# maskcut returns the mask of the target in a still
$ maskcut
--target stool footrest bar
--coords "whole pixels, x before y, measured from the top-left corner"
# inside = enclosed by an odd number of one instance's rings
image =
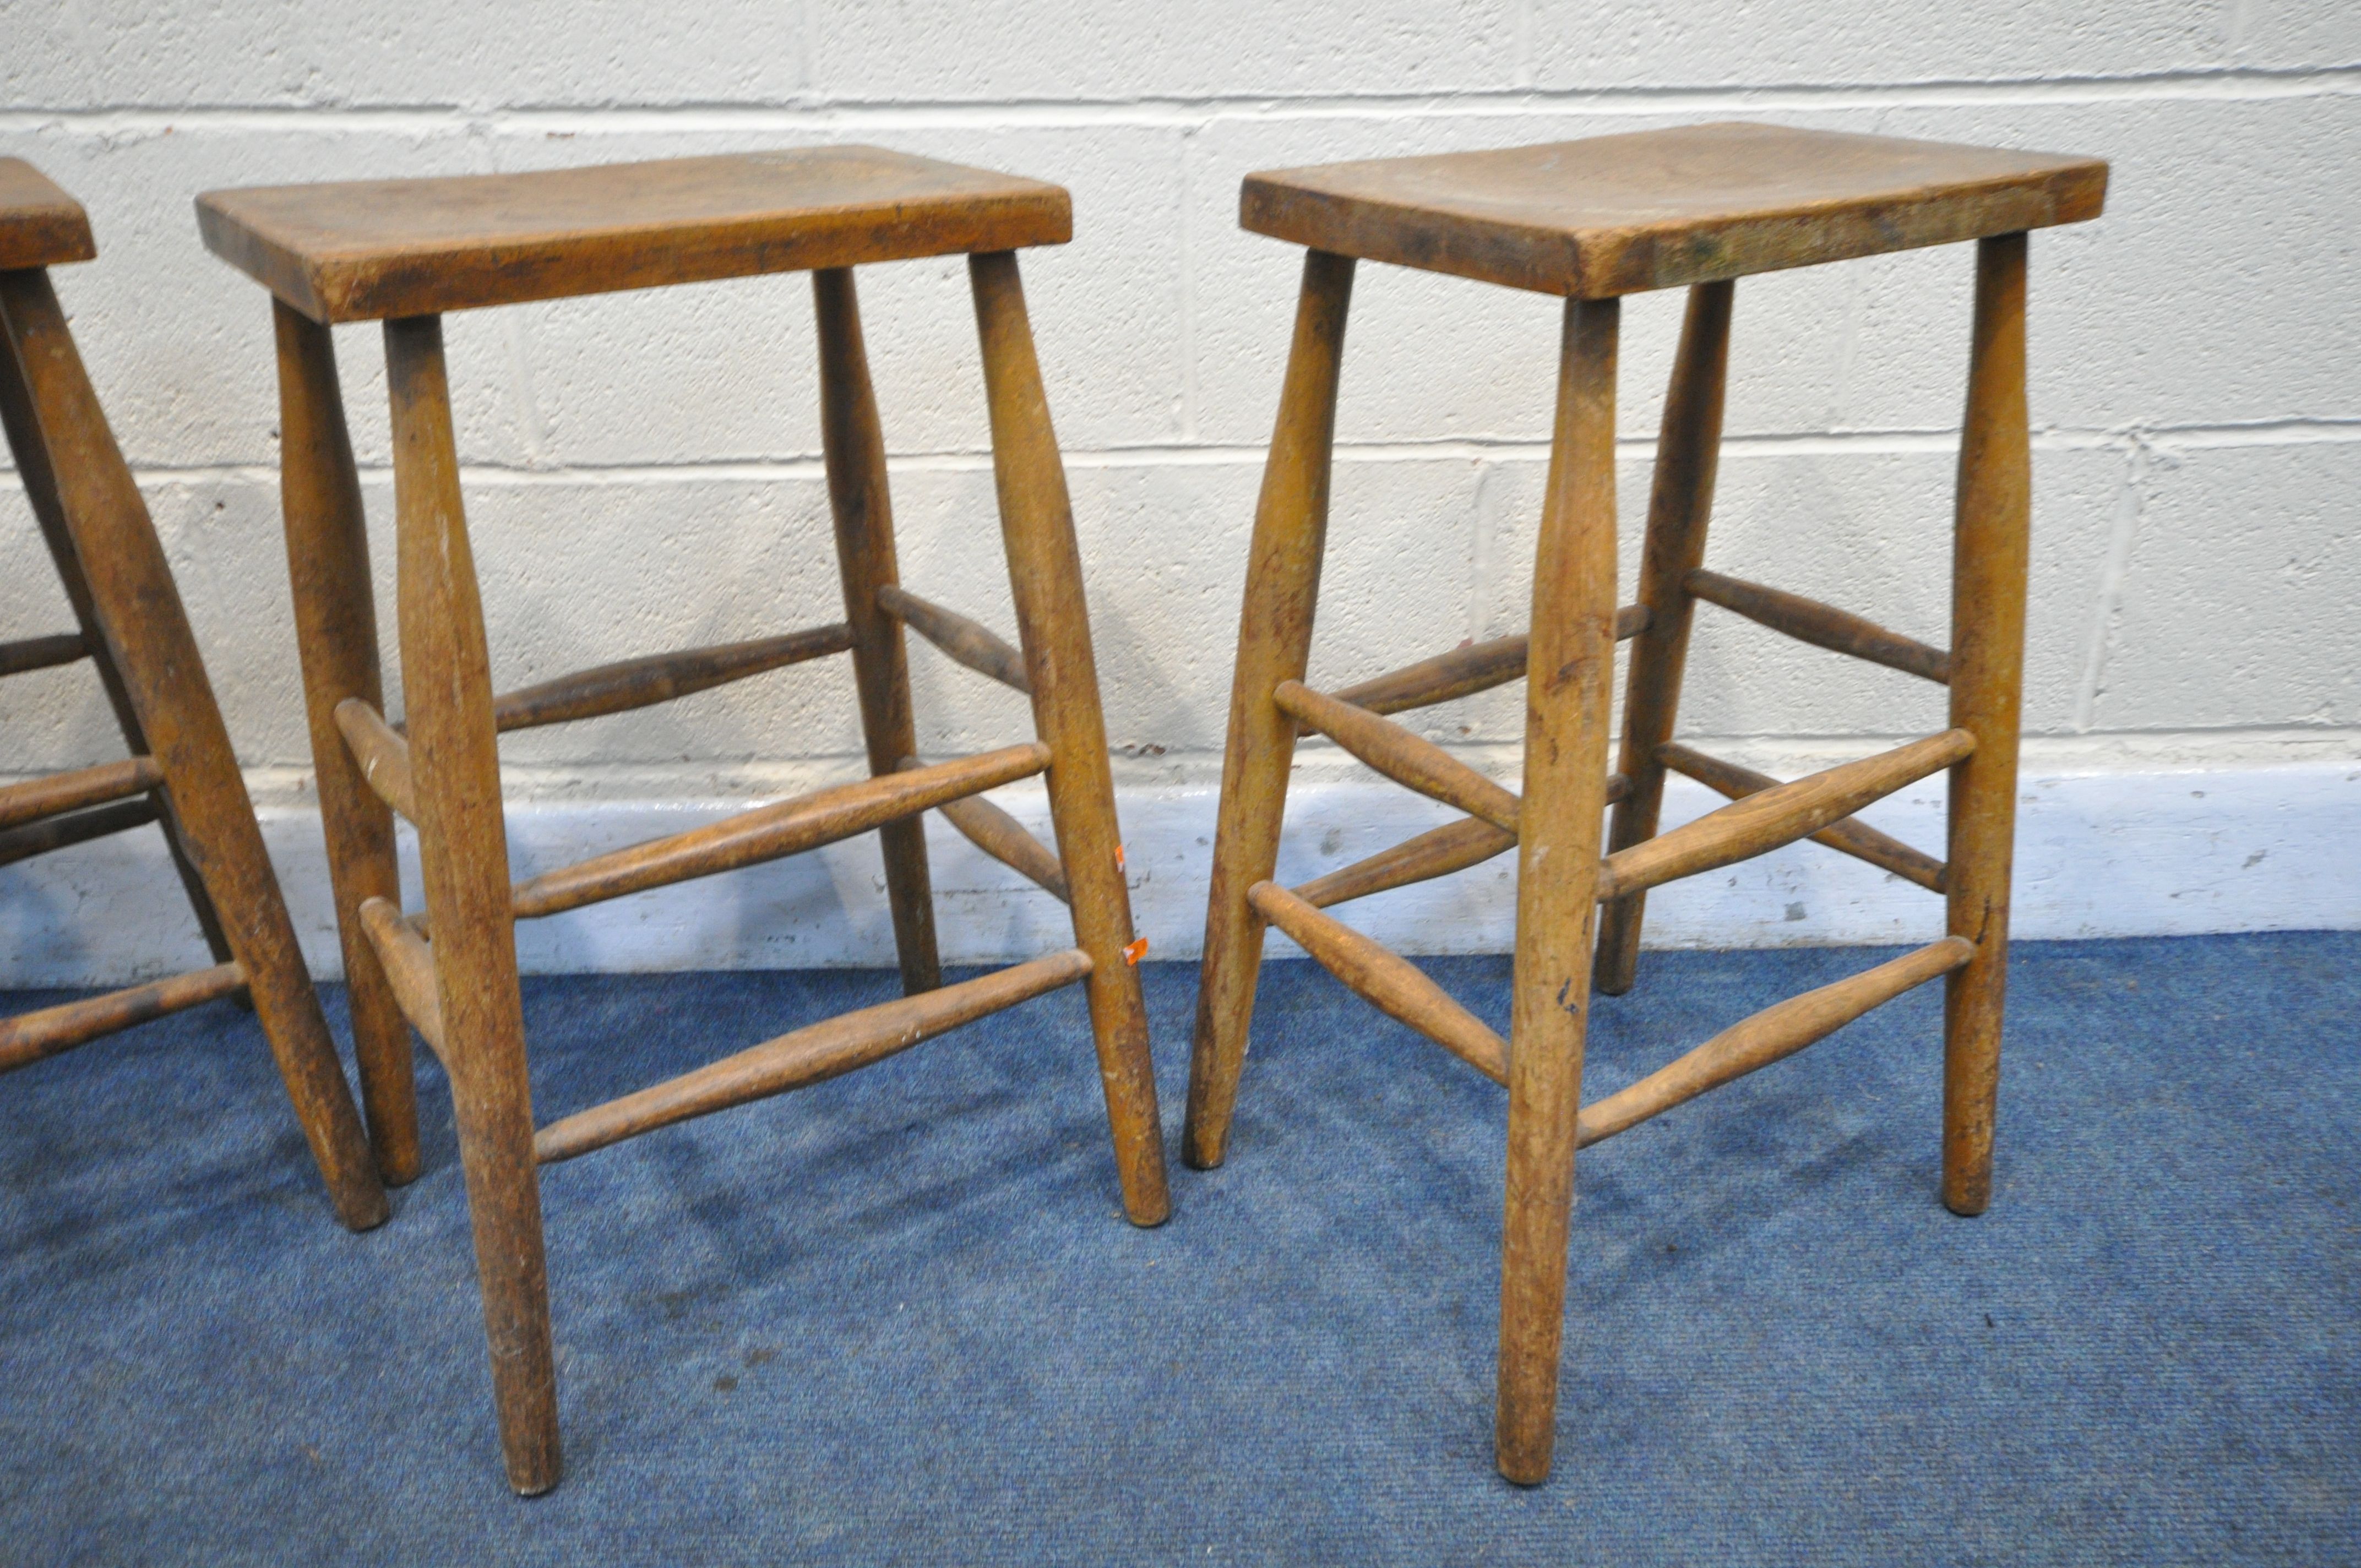
[[[0,830],[148,792],[164,783],[160,768],[152,757],[141,756],[0,786]]]
[[[494,697],[496,729],[504,732],[617,713],[667,701],[802,662],[848,651],[852,643],[849,628],[840,623],[752,641],[664,653],[594,667]]]
[[[953,661],[1022,693],[1030,694],[1029,677],[1021,651],[977,622],[908,592],[897,585],[885,584],[877,589],[877,608],[918,633]]]
[[[534,1157],[541,1165],[560,1162],[659,1127],[813,1085],[895,1055],[949,1029],[1086,978],[1093,964],[1082,949],[1069,949],[1002,970],[817,1023],[679,1077],[562,1119],[534,1135]]]
[[[1687,573],[1683,584],[1689,593],[1802,641],[1890,667],[1938,684],[1949,685],[1949,653],[1836,607],[1779,589],[1698,568]]]
[[[65,633],[29,639],[0,644],[0,677],[71,663],[89,655],[89,643],[81,633]]]
[[[1281,711],[1331,739],[1357,759],[1402,785],[1513,832],[1518,825],[1519,804],[1517,795],[1412,732],[1362,707],[1290,680],[1277,685],[1272,697]]]
[[[943,817],[978,849],[1027,878],[1062,902],[1072,902],[1060,858],[1008,813],[982,795],[976,795],[947,802],[938,808]],[[904,760],[900,767],[906,772],[925,765],[917,758]]]
[[[1685,825],[1607,857],[1601,866],[1597,895],[1604,900],[1749,859],[1815,834],[1876,800],[1965,758],[1974,750],[1974,736],[1963,729],[1952,729],[1749,795]]]
[[[1946,870],[1943,862],[1904,842],[1852,818],[1845,818],[1809,837],[1811,840],[1869,862],[1935,893],[1945,892]],[[1781,781],[1675,742],[1660,747],[1658,756],[1664,765],[1735,801],[1779,785]]]
[[[334,718],[372,792],[406,820],[416,822],[413,783],[407,737],[392,729],[376,708],[359,697],[347,697],[334,709]]]
[[[245,970],[235,961],[0,1021],[0,1073],[66,1052],[90,1041],[139,1024],[235,993],[247,984]]]
[[[29,825],[0,832],[0,867],[74,844],[89,841],[157,821],[161,814],[151,796],[126,800],[44,819]]]
[[[1383,1013],[1423,1035],[1502,1085],[1508,1081],[1508,1047],[1504,1040],[1408,960],[1324,914],[1296,894],[1271,882],[1261,882],[1249,888],[1246,901],[1260,916],[1298,942],[1337,980]]]
[[[363,902],[357,911],[361,926],[378,957],[400,1010],[448,1070],[451,1065],[445,1046],[439,995],[431,947],[391,901],[378,896]]]
[[[1377,854],[1331,872],[1290,890],[1314,907],[1324,908],[1399,887],[1449,875],[1493,858],[1518,844],[1518,834],[1476,817],[1467,817],[1425,832]],[[1605,802],[1614,805],[1629,795],[1629,780],[1620,773],[1609,776]]]
[[[536,918],[639,891],[752,865],[818,847],[1043,771],[1050,762],[1049,747],[1033,742],[871,778],[745,812],[718,823],[636,845],[537,876],[516,885],[512,903],[517,918]]]
[[[1725,1030],[1655,1073],[1580,1111],[1576,1124],[1577,1148],[1597,1143],[1720,1086],[1799,1051],[1901,993],[1966,965],[1976,952],[1975,944],[1962,938],[1950,937],[1868,970],[1773,1005]]]
[[[1470,644],[1382,674],[1332,694],[1337,699],[1381,715],[1418,708],[1489,689],[1524,675],[1530,638],[1518,634]],[[1646,606],[1633,604],[1618,609],[1613,634],[1619,641],[1633,637],[1648,626],[1651,613]]]

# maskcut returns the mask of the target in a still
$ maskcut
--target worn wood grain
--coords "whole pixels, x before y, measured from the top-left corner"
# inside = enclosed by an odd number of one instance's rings
[[[0,270],[38,269],[92,260],[97,254],[87,214],[74,199],[23,159],[0,157]]]
[[[159,810],[152,797],[125,800],[48,818],[0,833],[0,867],[61,849],[159,821]]]
[[[1334,164],[1249,174],[1242,189],[1241,225],[1251,230],[1313,248],[1552,293],[1602,298],[2086,220],[2101,211],[2108,167],[2099,159],[1745,123],[1719,122],[1534,146]]]
[[[1389,720],[1303,685],[1299,680],[1281,681],[1273,693],[1273,701],[1285,715],[1333,740],[1348,753],[1406,787],[1512,831],[1519,826],[1518,796],[1435,745]]]
[[[417,815],[408,740],[390,727],[375,707],[358,697],[350,697],[338,704],[334,713],[338,728],[370,788],[402,817],[414,822]]]
[[[60,1054],[102,1036],[236,992],[247,983],[242,967],[234,962],[0,1020],[0,1073]]]
[[[1802,596],[1698,568],[1689,572],[1685,584],[1691,594],[1800,641],[1944,685],[1949,681],[1949,654],[1853,613]]]
[[[162,770],[151,757],[137,757],[52,774],[0,786],[0,828],[7,828],[86,807],[151,792],[164,782]]]
[[[1464,646],[1329,694],[1337,699],[1384,715],[1422,707],[1495,687],[1524,676],[1529,638],[1521,633]],[[1637,635],[1647,625],[1648,612],[1644,606],[1631,604],[1618,610],[1614,631],[1619,641]]]
[[[986,854],[1015,870],[1063,902],[1071,904],[1071,891],[1056,851],[1042,843],[1010,814],[980,795],[942,803],[937,809],[961,834]],[[918,758],[906,758],[902,764],[904,772],[926,766]]]
[[[609,715],[658,704],[851,648],[851,635],[843,624],[833,624],[772,637],[653,655],[601,665],[498,696],[494,706],[496,727],[503,732]]]
[[[881,609],[917,632],[951,660],[1024,694],[1031,692],[1023,652],[977,622],[890,584],[881,587],[876,597]]]
[[[362,927],[375,949],[406,1019],[447,1069],[449,1065],[433,955],[429,945],[392,902],[380,897],[366,901],[358,913]]]
[[[1942,861],[1850,817],[1809,836],[1811,841],[1850,854],[1934,892],[1942,892],[1946,874]],[[1780,786],[1782,781],[1708,754],[1675,741],[1659,749],[1664,764],[1735,801]]]

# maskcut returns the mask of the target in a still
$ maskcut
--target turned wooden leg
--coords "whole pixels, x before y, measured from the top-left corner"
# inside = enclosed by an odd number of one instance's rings
[[[1980,1214],[1989,1202],[2005,981],[2030,521],[2030,462],[2024,320],[2027,238],[2021,232],[1980,241],[1969,386],[1957,484],[1949,723],[1976,736],[1975,751],[1950,772],[1947,891],[1949,933],[1977,943],[1976,957],[1948,977],[1946,988],[1943,1201],[1958,1214]]]
[[[1517,945],[1513,981],[1496,1462],[1507,1479],[1530,1486],[1547,1477],[1554,1442],[1576,1130],[1590,981],[1591,945],[1605,795],[1616,614],[1615,389],[1620,301],[1569,301],[1565,312],[1555,426],[1532,590],[1524,784],[1520,823]]]
[[[389,320],[384,326],[392,419],[398,529],[400,640],[420,849],[438,997],[471,1219],[502,1444],[511,1486],[528,1496],[555,1486],[562,1470],[544,1245],[487,641],[460,491],[439,317]]]
[[[365,517],[329,329],[274,300],[281,422],[282,510],[308,720],[365,1109],[379,1170],[389,1183],[407,1183],[420,1171],[411,1032],[357,915],[361,904],[375,896],[401,904],[393,813],[368,785],[333,717],[338,703],[355,696],[383,712],[381,664]]]
[[[1692,287],[1663,417],[1638,592],[1649,622],[1633,641],[1618,771],[1630,781],[1628,792],[1613,809],[1609,838],[1609,852],[1642,843],[1657,832],[1666,771],[1657,750],[1673,738],[1694,608],[1685,579],[1703,563],[1720,443],[1734,282],[1724,280]],[[1609,901],[1600,911],[1595,984],[1607,994],[1623,994],[1634,981],[1646,896],[1643,891]]]
[[[1335,405],[1355,261],[1350,258],[1313,250],[1307,253],[1291,348],[1259,499],[1246,575],[1219,804],[1181,1157],[1195,1168],[1212,1168],[1223,1161],[1246,1051],[1262,950],[1265,923],[1247,903],[1248,889],[1273,876],[1296,731],[1295,720],[1278,707],[1272,695],[1280,682],[1302,679],[1308,663],[1328,514]]]
[[[0,272],[0,317],[60,506],[90,589],[96,620],[149,751],[159,764],[186,849],[220,919],[298,1116],[343,1223],[362,1230],[384,1221],[387,1201],[260,836],[250,802],[167,561],[136,484],[105,422],[45,272]]]
[[[1057,845],[1069,890],[1076,943],[1092,959],[1087,995],[1126,1212],[1135,1224],[1155,1225],[1168,1218],[1170,1202],[1146,1013],[1132,944],[1134,935],[1081,565],[1066,481],[1038,364],[1016,256],[1004,252],[971,256],[970,269],[984,368],[999,508],[1038,736],[1052,751],[1047,781]]]
[[[884,443],[868,367],[852,271],[848,267],[813,272],[819,345],[823,446],[862,724],[873,774],[890,774],[917,751],[902,624],[879,608],[878,589],[898,581]],[[878,829],[905,993],[934,990],[941,981],[922,817],[912,816]]]
[[[107,643],[72,538],[27,390],[11,355],[0,351],[0,425],[4,425],[24,489],[91,660],[130,755],[148,755],[149,748],[126,686]],[[230,961],[233,956],[211,897],[185,847],[183,828],[174,814],[168,792],[159,787],[148,797],[157,813],[169,852],[207,946],[217,964]]]

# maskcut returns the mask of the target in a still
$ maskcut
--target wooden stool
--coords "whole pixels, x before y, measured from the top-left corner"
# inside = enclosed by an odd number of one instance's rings
[[[1239,640],[1192,1061],[1183,1157],[1202,1168],[1222,1162],[1245,1052],[1265,923],[1278,926],[1354,991],[1509,1088],[1497,1455],[1502,1475],[1527,1485],[1546,1477],[1552,1453],[1575,1150],[1791,1053],[1913,985],[1948,975],[1943,1201],[1965,1215],[1987,1203],[2004,963],[2029,510],[2024,342],[2025,230],[2097,215],[2106,175],[2100,161],[1731,123],[1474,154],[1380,160],[1253,175],[1243,187],[1244,226],[1310,247],[1282,399],[1258,507]],[[1701,569],[1719,444],[1733,279],[1752,273],[1971,238],[1979,242],[1972,356],[1958,488],[1952,641],[1947,654],[1838,609]],[[1451,652],[1328,695],[1303,686],[1323,548],[1339,360],[1356,257],[1566,296],[1553,446],[1537,552],[1530,634]],[[1630,986],[1645,890],[1809,837],[1946,894],[1949,936],[1926,948],[1746,1019],[1653,1076],[1587,1109],[1578,1106],[1596,906],[1602,905],[1596,978],[1611,993]],[[1701,597],[1806,641],[1949,684],[1951,726],[1938,735],[1784,784],[1671,741],[1693,601]],[[1504,1041],[1415,968],[1322,912],[1329,905],[1469,867],[1515,847],[1520,858],[1510,1038]],[[1291,756],[1299,729],[1318,730],[1386,776],[1467,813],[1464,819],[1291,890],[1271,882]],[[1616,607],[1615,397],[1619,295],[1689,284],[1688,310],[1664,418],[1637,605]],[[1382,717],[1504,684],[1532,669],[1521,797]],[[1949,859],[1942,864],[1851,819],[1858,808],[1944,767],[1952,773]],[[1736,804],[1659,836],[1657,811],[1668,766],[1730,795]],[[1607,768],[1614,647],[1634,638],[1619,770]],[[1617,811],[1600,857],[1602,811]]]
[[[1142,1226],[1162,1222],[1169,1205],[1148,1041],[1076,539],[1013,250],[1071,237],[1071,201],[1062,188],[872,148],[841,147],[514,175],[227,191],[199,199],[205,243],[274,292],[283,425],[283,497],[313,744],[367,1094],[414,1160],[407,1018],[445,1064],[453,1088],[508,1475],[528,1495],[554,1486],[561,1471],[536,1165],[567,1159],[650,1129],[808,1085],[890,1056],[948,1028],[1076,981],[1085,982],[1126,1210]],[[458,482],[439,315],[452,310],[788,270],[812,270],[818,315],[824,448],[844,593],[844,621],[779,637],[613,664],[496,697]],[[880,832],[906,999],[811,1025],[667,1082],[533,1129],[511,923],[808,850],[873,829]],[[873,776],[511,884],[495,740],[500,731],[634,708],[800,661],[851,652]],[[982,343],[1000,510],[1023,650],[898,587],[884,450],[854,291],[855,264],[967,252]],[[938,807],[982,847],[1071,905],[1076,947],[969,981],[940,984],[920,814]],[[382,318],[392,413],[406,737],[386,723],[362,509],[327,323]],[[906,624],[960,662],[1031,696],[1038,740],[919,766],[902,634]],[[1059,849],[1043,846],[977,792],[1045,772]],[[423,920],[400,913],[391,810],[417,825],[427,901]]]
[[[0,1022],[0,1072],[23,1067],[107,1034],[214,999],[243,994],[251,1000],[340,1221],[357,1231],[382,1223],[389,1205],[254,817],[254,812],[174,582],[137,487],[113,438],[48,276],[48,267],[93,259],[96,249],[84,210],[28,164],[0,158],[0,416],[25,490],[80,630],[0,645],[0,675],[92,660],[132,757],[0,789],[0,865],[153,822],[159,825],[215,963],[212,968]]]

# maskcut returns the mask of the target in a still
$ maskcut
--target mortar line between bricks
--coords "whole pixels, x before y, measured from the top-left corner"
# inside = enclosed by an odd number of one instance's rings
[[[813,94],[799,102],[615,106],[559,104],[488,108],[452,104],[351,106],[340,104],[18,105],[0,110],[0,130],[17,133],[64,126],[106,135],[156,133],[192,126],[268,130],[333,124],[343,129],[415,132],[424,128],[525,137],[564,131],[794,129],[908,126],[1165,125],[1329,117],[1497,117],[1565,112],[1648,116],[1681,113],[2153,101],[2249,101],[2348,95],[2361,91],[2361,64],[2281,70],[2253,68],[2195,69],[2119,75],[1894,82],[1577,89],[1487,89],[1422,93],[1150,95],[1131,98],[858,99]]]

